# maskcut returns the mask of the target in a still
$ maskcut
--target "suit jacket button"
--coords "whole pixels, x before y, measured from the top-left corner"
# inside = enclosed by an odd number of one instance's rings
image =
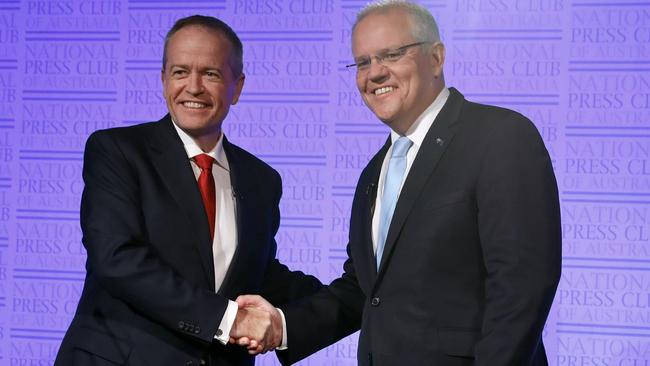
[[[216,332],[216,336],[219,337],[223,334],[223,331],[220,329],[219,328]]]
[[[379,306],[380,302],[380,298],[379,297],[375,297],[371,299],[371,306],[375,306],[373,307]]]

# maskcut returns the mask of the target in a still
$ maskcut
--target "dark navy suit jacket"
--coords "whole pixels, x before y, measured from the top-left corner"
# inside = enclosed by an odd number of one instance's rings
[[[228,303],[240,294],[259,293],[276,304],[313,292],[321,283],[314,277],[290,271],[276,260],[276,244],[274,237],[279,225],[279,202],[281,194],[281,179],[277,172],[255,157],[224,139],[223,146],[229,162],[231,183],[235,193],[238,246],[222,286],[215,292],[213,259],[208,224],[197,183],[181,141],[168,117],[156,122],[95,132],[89,137],[85,151],[83,177],[85,184],[81,207],[81,221],[84,245],[87,251],[87,276],[77,311],[62,344],[55,364],[62,366],[85,365],[253,365],[253,358],[242,348],[222,345],[213,339]]]
[[[317,294],[299,303],[283,307],[288,327],[288,350],[278,354],[283,364],[293,363],[359,329],[358,364],[364,366],[428,365],[443,366],[519,366],[547,364],[541,334],[559,279],[561,264],[560,215],[556,182],[550,158],[535,126],[522,115],[505,109],[468,102],[457,90],[451,88],[450,96],[428,132],[405,181],[392,218],[380,268],[377,272],[372,242],[371,225],[380,170],[391,140],[374,156],[361,174],[353,201],[344,274]]]

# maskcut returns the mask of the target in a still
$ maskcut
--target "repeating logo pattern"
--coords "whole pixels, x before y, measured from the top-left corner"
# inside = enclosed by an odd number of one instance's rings
[[[317,275],[326,283],[340,274],[345,257],[351,200],[360,171],[386,139],[388,131],[363,104],[356,89],[354,72],[344,68],[350,61],[350,31],[356,13],[366,0],[1,0],[0,5],[0,365],[51,365],[83,286],[85,257],[79,225],[82,157],[86,137],[95,130],[156,120],[166,112],[161,92],[160,75],[163,36],[177,18],[198,13],[221,17],[237,31],[244,44],[246,83],[240,103],[233,107],[224,125],[226,135],[276,168],[283,177],[282,224],[278,237],[280,260],[292,267]],[[518,110],[534,121],[551,153],[561,195],[564,248],[563,275],[544,335],[552,366],[650,366],[650,3],[642,0],[427,0],[421,2],[437,17],[447,49],[446,80],[472,100]],[[356,338],[355,334],[300,363],[304,365],[356,365]],[[257,359],[259,365],[278,365],[273,355]]]

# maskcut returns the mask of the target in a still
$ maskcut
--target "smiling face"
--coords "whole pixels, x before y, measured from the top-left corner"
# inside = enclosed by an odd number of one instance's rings
[[[244,75],[234,76],[231,65],[232,45],[223,35],[199,26],[187,26],[174,34],[169,41],[167,49],[166,65],[162,73],[163,94],[169,111],[176,124],[193,138],[205,152],[212,149],[220,137],[222,123],[228,113],[230,105],[236,104],[244,84]]]
[[[444,48],[441,43],[410,47],[403,57],[387,66],[379,64],[374,57],[368,69],[358,71],[356,80],[359,91],[365,103],[379,119],[399,134],[404,134],[413,123],[435,99],[444,86],[444,80],[442,76],[442,68],[444,61]],[[355,59],[367,56],[374,56],[383,51],[397,48],[420,41],[414,37],[411,31],[410,17],[407,11],[398,8],[371,13],[357,23],[352,36],[352,51]]]

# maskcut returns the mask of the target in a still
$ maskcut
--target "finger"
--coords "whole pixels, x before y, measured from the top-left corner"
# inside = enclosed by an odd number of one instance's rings
[[[254,349],[250,349],[249,348],[248,353],[252,355],[256,355],[262,352],[263,351],[263,347],[262,346],[258,346],[258,347]]]
[[[247,337],[242,337],[238,339],[237,338],[236,343],[240,346],[249,346],[251,342],[251,340]]]
[[[237,303],[239,307],[254,307],[258,306],[264,302],[263,298],[258,295],[240,295],[236,300]]]

